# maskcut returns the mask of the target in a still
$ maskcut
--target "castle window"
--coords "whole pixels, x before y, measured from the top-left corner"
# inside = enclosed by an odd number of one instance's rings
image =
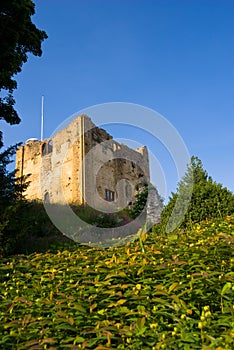
[[[43,143],[42,148],[42,156],[46,155],[47,153],[47,144],[45,143]]]
[[[51,139],[48,143],[48,153],[51,153],[53,149],[53,142]]]
[[[132,190],[132,186],[128,183],[126,183],[125,188],[125,192],[126,198],[132,198],[133,195]]]
[[[50,201],[49,193],[47,191],[44,195],[44,203],[49,203]]]
[[[52,152],[53,148],[53,142],[54,141],[50,140],[47,142],[43,143],[42,148],[42,156],[44,156]]]
[[[115,199],[115,192],[111,191],[107,189],[105,189],[105,200],[110,201],[114,201]]]

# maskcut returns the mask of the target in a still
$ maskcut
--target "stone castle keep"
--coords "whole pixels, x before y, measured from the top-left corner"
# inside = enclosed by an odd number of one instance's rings
[[[51,203],[62,203],[87,204],[99,210],[111,208],[115,210],[124,208],[133,201],[135,185],[143,180],[149,182],[149,164],[147,147],[143,146],[134,150],[123,144],[116,142],[105,130],[95,126],[89,117],[85,115],[79,115],[66,127],[50,138],[42,141],[35,139],[30,139],[16,151],[16,167],[18,171],[18,176],[31,174],[29,178],[30,183],[25,193],[27,200],[40,200]]]

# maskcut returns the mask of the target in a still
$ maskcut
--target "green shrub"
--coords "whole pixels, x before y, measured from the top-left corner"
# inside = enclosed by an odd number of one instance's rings
[[[212,179],[203,168],[202,163],[197,157],[193,157],[185,175],[179,183],[177,189],[177,193],[172,193],[168,203],[162,211],[161,220],[164,229],[170,219],[170,226],[173,227],[173,221],[171,216],[176,203],[177,201],[177,213],[173,216],[176,220],[176,215],[179,216],[184,210],[185,207],[189,201],[188,209],[180,225],[181,227],[185,227],[192,222],[201,222],[202,220],[211,219],[219,217],[223,218],[228,215],[234,213],[234,194],[226,188],[221,185],[216,183]],[[191,200],[188,195],[191,185],[193,187]]]
[[[30,217],[27,217],[27,208],[24,212],[24,208],[26,204],[23,200],[23,192],[26,188],[28,186],[27,177],[20,177],[16,178],[16,171],[9,171],[8,166],[12,161],[12,156],[14,155],[19,144],[10,147],[0,153],[0,256],[3,255],[14,253],[19,243],[25,239],[25,230],[21,230],[23,222],[30,220]]]
[[[46,213],[42,203],[31,202],[27,202],[23,200],[18,200],[9,205],[5,207],[5,210],[2,210],[2,214],[0,220],[0,256],[5,256],[11,254],[26,253],[29,242],[35,240],[35,249],[37,244],[37,239],[43,237],[50,235],[55,229],[48,217]]]
[[[129,216],[133,219],[137,218],[137,217],[143,213],[147,200],[149,188],[148,190],[148,184],[145,182],[141,182],[135,186],[135,190],[136,192],[134,201],[131,208],[129,210]]]
[[[44,207],[42,202],[28,202],[24,200],[17,200],[5,207],[0,218],[0,256],[4,256],[16,254],[45,251],[53,246],[57,246],[61,247],[62,244],[73,246],[77,244],[75,243],[65,236],[56,228],[50,220]],[[94,226],[106,228],[118,227],[131,222],[131,220],[125,211],[114,213],[104,213],[94,210],[93,208],[74,205],[72,207],[75,214],[82,220]],[[137,226],[135,232],[137,232],[138,228]]]
[[[112,228],[121,226],[126,224],[130,222],[131,220],[128,210],[122,210],[117,212],[111,213],[107,213],[96,210],[88,206],[85,206],[73,205],[72,208],[76,215],[78,215],[80,219],[88,223],[89,224],[99,227],[108,228]]]
[[[199,349],[222,350],[234,350],[233,318],[234,283],[233,279],[234,261],[234,215],[223,220],[219,219],[194,225],[173,235],[168,236],[160,233],[142,235],[143,251],[139,240],[116,248],[97,249],[81,246],[72,251],[62,250],[56,253],[33,254],[29,256],[16,256],[3,259],[0,263],[0,293],[1,297],[0,310],[0,349],[80,349],[173,350],[194,350]]]

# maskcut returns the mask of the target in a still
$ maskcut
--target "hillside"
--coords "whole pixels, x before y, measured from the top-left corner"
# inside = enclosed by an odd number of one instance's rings
[[[100,249],[81,246],[73,251],[62,250],[55,254],[51,253],[24,255],[3,259],[0,266],[1,280],[0,326],[1,332],[0,349],[133,349],[189,349],[217,349],[234,349],[234,216],[229,216],[224,220],[218,219],[212,222],[204,222],[193,226],[188,230],[167,236],[156,229],[154,233],[142,236],[142,241],[138,240],[118,248]]]

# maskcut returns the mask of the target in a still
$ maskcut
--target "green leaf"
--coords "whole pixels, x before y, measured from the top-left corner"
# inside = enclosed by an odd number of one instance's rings
[[[232,283],[231,282],[227,282],[223,287],[221,293],[222,296],[226,294],[226,293],[231,291],[232,285]]]

